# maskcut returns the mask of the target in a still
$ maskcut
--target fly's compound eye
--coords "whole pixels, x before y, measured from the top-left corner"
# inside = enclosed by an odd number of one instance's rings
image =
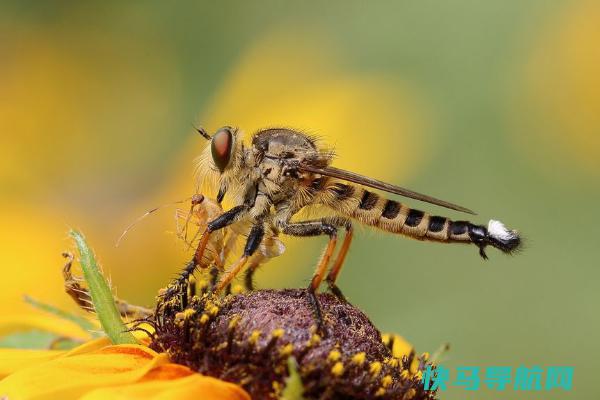
[[[229,129],[220,129],[213,137],[211,143],[211,151],[213,160],[218,169],[223,172],[229,163],[231,156],[233,141],[233,136]]]

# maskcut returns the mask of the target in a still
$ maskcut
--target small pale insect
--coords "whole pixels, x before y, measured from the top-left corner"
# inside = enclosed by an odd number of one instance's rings
[[[231,281],[242,269],[223,275],[226,261],[233,252],[238,242],[248,236],[251,226],[249,221],[241,220],[211,234],[203,245],[203,253],[197,253],[193,259],[187,264],[178,280],[183,286],[187,286],[187,280],[197,268],[205,269],[209,268],[211,277],[209,286],[217,291],[225,289],[229,292]],[[190,202],[189,210],[176,209],[175,216],[177,237],[189,247],[194,245],[199,234],[205,232],[209,222],[214,220],[224,212],[220,203],[202,194],[198,193],[186,199],[156,207],[149,210],[139,217],[125,229],[118,239],[116,245],[118,246],[131,229],[145,218],[163,208],[172,205]],[[253,275],[260,266],[273,258],[283,254],[286,248],[276,235],[277,230],[273,227],[266,225],[264,234],[257,250],[249,258],[246,269],[244,282],[247,290],[254,290]],[[190,225],[195,229],[195,233],[189,235]],[[223,279],[217,282],[218,276],[222,275]]]
[[[196,250],[194,259],[199,266],[212,235],[230,226],[243,223],[249,226],[243,254],[227,272],[221,281],[228,282],[245,267],[264,241],[282,234],[300,237],[324,235],[329,237],[328,245],[316,268],[308,289],[309,296],[320,319],[315,293],[324,279],[334,294],[343,297],[335,282],[340,272],[352,240],[354,221],[414,239],[444,243],[468,243],[478,247],[480,256],[486,260],[485,247],[492,246],[506,253],[513,253],[521,246],[521,239],[516,231],[508,229],[500,221],[490,220],[487,227],[466,221],[455,221],[443,216],[431,215],[375,193],[375,189],[470,214],[475,214],[467,208],[332,166],[333,152],[319,145],[314,137],[288,128],[272,128],[259,131],[252,136],[250,147],[244,144],[240,130],[227,126],[217,130],[211,137],[203,128],[197,130],[209,143],[197,164],[199,178],[210,182],[218,192],[217,201],[221,202],[228,195],[234,206],[208,222]],[[329,208],[333,216],[298,221],[294,217],[304,209],[313,206]],[[337,256],[328,270],[335,249],[340,228],[346,232]],[[224,285],[219,285],[217,290],[222,290]]]
[[[248,221],[240,221],[230,225],[225,229],[220,230],[211,235],[202,256],[192,263],[194,269],[198,266],[202,268],[214,267],[212,275],[214,279],[224,272],[226,260],[235,250],[236,245],[247,236],[250,228]],[[178,209],[176,215],[178,237],[190,246],[194,244],[197,235],[205,231],[208,223],[223,213],[221,205],[214,200],[199,194],[191,197],[191,208],[187,211]],[[258,249],[251,255],[245,270],[245,286],[247,290],[254,290],[253,275],[258,268],[269,260],[282,254],[286,248],[275,234],[275,229],[266,225],[264,235]],[[226,273],[219,282],[212,282],[212,286],[218,291],[229,287],[232,280],[241,270]],[[197,232],[189,239],[188,231],[191,223]]]

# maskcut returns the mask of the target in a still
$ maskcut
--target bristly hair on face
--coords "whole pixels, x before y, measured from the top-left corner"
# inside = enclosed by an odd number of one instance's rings
[[[212,197],[216,197],[220,181],[233,181],[228,185],[229,189],[228,193],[233,196],[238,195],[235,191],[237,187],[244,187],[241,183],[235,182],[238,177],[238,172],[243,160],[244,137],[244,133],[236,127],[230,127],[231,131],[233,135],[232,156],[229,167],[222,173],[214,162],[211,150],[211,136],[207,134],[201,127],[198,131],[207,141],[202,153],[194,160],[194,174],[197,192],[205,193]],[[202,132],[206,133],[205,136]]]

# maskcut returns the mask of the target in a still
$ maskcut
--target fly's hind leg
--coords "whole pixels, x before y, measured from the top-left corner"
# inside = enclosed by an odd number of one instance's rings
[[[339,288],[335,283],[337,279],[342,267],[351,244],[353,236],[353,228],[351,222],[347,221],[346,224],[346,233],[337,257],[326,279],[326,281],[332,293],[341,300],[346,301],[345,297]]]
[[[306,237],[325,235],[329,235],[329,242],[316,268],[310,283],[307,289],[309,302],[314,311],[317,322],[317,328],[322,334],[324,331],[322,311],[317,296],[317,291],[325,275],[326,270],[337,243],[337,233],[339,224],[335,221],[317,220],[308,221],[293,223],[289,223],[282,228],[283,233],[293,236]]]

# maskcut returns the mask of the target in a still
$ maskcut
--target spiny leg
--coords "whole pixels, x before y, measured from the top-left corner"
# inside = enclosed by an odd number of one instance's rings
[[[316,268],[310,283],[309,289],[313,292],[317,291],[325,276],[325,273],[332,255],[333,255],[336,246],[337,240],[337,234],[331,235],[327,246],[324,253],[321,258]]]
[[[93,304],[91,298],[89,291],[81,286],[80,279],[73,276],[71,270],[74,259],[74,255],[68,251],[61,254],[67,260],[63,268],[63,275],[65,291],[74,301],[80,308],[88,312],[94,312]]]
[[[322,235],[326,234],[330,238],[327,247],[316,268],[310,284],[307,289],[309,301],[314,311],[317,322],[317,328],[323,334],[323,321],[321,308],[316,293],[323,279],[330,259],[334,251],[337,240],[337,227],[322,220],[314,220],[287,224],[283,228],[283,232],[288,235],[306,237]]]
[[[239,273],[243,268],[248,261],[248,257],[244,255],[238,260],[230,270],[226,272],[226,273],[220,280],[215,289],[215,293],[220,293],[223,289],[229,286],[231,282]]]
[[[248,260],[255,252],[258,248],[264,236],[265,229],[262,222],[259,222],[253,226],[249,234],[245,247],[243,255],[225,275],[221,279],[214,291],[218,293],[230,284],[233,279],[239,274],[248,261]]]
[[[249,207],[248,205],[239,205],[225,212],[208,223],[207,227],[202,236],[196,250],[193,258],[191,262],[194,264],[194,268],[198,266],[204,269],[208,265],[203,265],[202,261],[203,261],[204,254],[210,238],[210,234],[215,231],[226,227],[234,222],[244,213],[248,211]],[[186,269],[183,273],[181,278],[186,280],[194,270],[193,268],[191,273],[186,266]],[[182,276],[187,273],[186,277]]]
[[[63,274],[65,289],[67,293],[76,303],[79,307],[88,312],[94,312],[94,308],[89,290],[80,284],[81,279],[73,276],[71,270],[74,257],[72,253],[66,252],[61,255],[68,260],[63,268]],[[124,317],[138,319],[146,318],[153,314],[153,311],[145,307],[131,304],[116,297],[114,300],[121,316]]]
[[[337,257],[326,279],[329,288],[333,294],[341,300],[346,301],[345,297],[339,288],[335,283],[340,272],[344,262],[352,241],[353,235],[353,228],[350,222],[346,227],[346,233]]]
[[[211,232],[207,228],[203,234],[197,247],[193,258],[194,266],[195,267],[199,266],[203,267],[202,261],[203,259],[204,253],[208,244],[210,237]]]

